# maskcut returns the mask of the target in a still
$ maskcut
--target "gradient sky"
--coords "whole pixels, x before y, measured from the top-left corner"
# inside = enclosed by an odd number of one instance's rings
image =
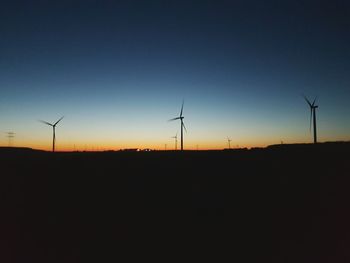
[[[166,122],[179,114],[182,99],[185,100],[184,119],[188,132],[185,136],[185,148],[214,149],[227,147],[227,135],[232,139],[231,146],[249,147],[280,143],[312,142],[312,135],[309,130],[309,108],[300,94],[313,98],[318,95],[318,132],[320,141],[350,140],[350,2],[346,0],[320,1],[228,1],[187,0],[183,1],[88,1],[61,0],[57,1],[0,1],[0,145],[8,145],[5,131],[16,132],[14,145],[50,150],[51,146],[52,129],[38,122],[39,118],[53,123],[63,115],[66,116],[57,127],[57,150],[140,148],[174,148],[173,136],[180,131],[180,122]]]

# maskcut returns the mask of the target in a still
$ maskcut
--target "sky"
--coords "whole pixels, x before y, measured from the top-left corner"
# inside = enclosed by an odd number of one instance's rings
[[[75,0],[45,1],[13,1],[0,1],[0,146],[8,146],[7,131],[16,133],[11,145],[48,150],[52,147],[52,128],[37,120],[44,120],[52,123],[65,116],[56,128],[57,150],[99,150],[133,148],[171,149],[175,148],[173,136],[180,135],[180,121],[168,122],[168,120],[178,116],[184,99],[184,120],[187,130],[184,134],[184,149],[220,149],[228,147],[227,136],[231,139],[231,147],[261,147],[272,144],[313,142],[309,124],[311,111],[301,95],[305,94],[312,101],[317,95],[317,128],[319,141],[350,140],[350,1],[315,1],[205,0],[167,1],[107,1]]]

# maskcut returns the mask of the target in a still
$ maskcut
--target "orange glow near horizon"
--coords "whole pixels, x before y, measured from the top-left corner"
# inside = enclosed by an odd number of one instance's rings
[[[76,141],[76,143],[70,140],[56,140],[56,152],[83,151],[101,151],[129,149],[134,149],[171,150],[175,150],[175,144],[174,140],[170,138],[170,139],[162,143],[153,141],[128,141],[112,143],[107,141],[95,141],[86,143],[82,141]],[[239,140],[235,140],[232,137],[231,145],[231,149],[240,148],[244,148],[265,147],[272,144],[278,144],[283,143],[287,144],[292,143],[311,143],[310,139],[300,138],[297,140],[292,140],[278,141],[268,140],[264,141],[243,139]],[[222,141],[184,141],[184,150],[220,150],[228,148],[228,141],[223,139]],[[52,142],[40,140],[40,142],[35,142],[31,140],[25,140],[17,141],[15,140],[12,145],[14,147],[26,147],[39,150],[52,151]],[[5,147],[9,145],[3,139],[0,144]],[[180,140],[178,139],[177,149],[180,150]],[[331,141],[326,139],[321,141]]]
[[[68,117],[56,131],[56,151],[98,151],[128,149],[132,149],[175,150],[175,140],[171,137],[178,133],[177,149],[180,149],[180,136],[177,123],[173,125],[167,122],[151,125],[131,125],[127,127],[112,126],[107,129],[102,129],[103,125],[99,123],[95,123],[89,126],[87,123],[75,125]],[[275,128],[270,128],[265,125],[254,125],[242,127],[221,127],[217,129],[213,128],[209,129],[204,126],[198,125],[199,127],[194,125],[188,128],[188,133],[184,133],[184,150],[219,150],[228,148],[227,136],[231,139],[231,148],[242,148],[265,147],[273,144],[312,143],[312,134],[305,130],[305,126],[293,129],[288,126],[282,129],[279,125]],[[39,123],[28,121],[28,123],[20,127],[15,127],[14,131],[16,134],[11,143],[13,147],[25,147],[48,151],[52,151],[52,130],[48,127],[44,126]],[[319,142],[332,141],[349,141],[350,137],[345,133],[335,133],[334,131],[325,129],[327,127],[320,129]],[[8,146],[9,142],[4,133],[0,140],[0,146]]]
[[[93,143],[92,142],[88,143],[79,142],[75,143],[65,142],[56,142],[56,152],[75,151],[102,151],[111,150],[134,149],[141,149],[164,150],[175,150],[175,144],[173,140],[170,140],[164,143],[157,143],[151,142],[147,143],[137,142],[107,143],[103,143],[99,142]],[[197,143],[192,142],[184,143],[184,150],[218,150],[228,148],[228,144],[224,141],[221,143],[199,142]],[[49,142],[44,142],[36,143],[28,141],[23,141],[19,142],[14,142],[12,146],[15,147],[26,147],[35,149],[39,150],[52,151],[52,144]],[[231,141],[231,148],[241,148],[262,147],[268,145],[261,144],[257,145],[249,144],[243,142],[234,144]],[[179,151],[180,147],[180,141],[178,141],[177,148]],[[4,142],[1,146],[7,147],[8,145]]]

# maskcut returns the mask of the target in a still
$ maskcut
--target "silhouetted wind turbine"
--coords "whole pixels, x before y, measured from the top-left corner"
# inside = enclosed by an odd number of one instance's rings
[[[174,138],[175,140],[175,150],[177,150],[177,132],[176,135],[170,138]]]
[[[179,117],[174,118],[169,120],[169,121],[180,120],[181,122],[181,151],[183,151],[183,130],[184,128],[187,133],[187,131],[183,121],[184,118],[182,114],[183,114],[184,101],[183,100],[182,105]]]
[[[227,137],[229,148],[230,149],[231,149],[230,142],[231,144],[231,139],[228,137]]]
[[[64,117],[63,115],[60,119],[53,124],[50,123],[42,120],[39,120],[39,121],[52,127],[53,127],[53,143],[52,152],[55,152],[55,139],[56,141],[55,134],[55,130],[56,126]]]
[[[313,125],[314,141],[315,145],[317,142],[317,137],[316,120],[316,110],[318,107],[318,105],[315,105],[315,104],[317,97],[314,100],[312,104],[304,95],[304,98],[306,102],[307,102],[310,108],[310,132],[311,130],[312,123],[313,121]]]

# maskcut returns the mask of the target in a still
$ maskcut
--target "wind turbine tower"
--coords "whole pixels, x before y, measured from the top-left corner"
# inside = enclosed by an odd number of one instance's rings
[[[184,128],[187,133],[187,131],[183,121],[184,117],[183,114],[184,100],[182,103],[181,112],[180,110],[180,115],[177,117],[169,120],[169,121],[180,120],[181,126],[181,151],[183,151],[183,130]]]
[[[230,149],[231,149],[230,142],[231,144],[231,139],[228,137],[227,137],[229,148]]]
[[[175,150],[177,150],[177,132],[176,135],[170,138],[174,138],[175,142]]]
[[[310,130],[311,132],[312,122],[313,124],[314,145],[315,144],[317,143],[317,136],[316,119],[316,110],[318,107],[318,105],[315,105],[315,104],[317,97],[316,97],[312,103],[304,96],[305,101],[306,101],[310,108]]]
[[[42,120],[39,121],[50,126],[53,128],[53,141],[52,152],[55,152],[55,142],[56,138],[55,133],[56,126],[64,117],[63,115],[60,119],[53,124]]]

